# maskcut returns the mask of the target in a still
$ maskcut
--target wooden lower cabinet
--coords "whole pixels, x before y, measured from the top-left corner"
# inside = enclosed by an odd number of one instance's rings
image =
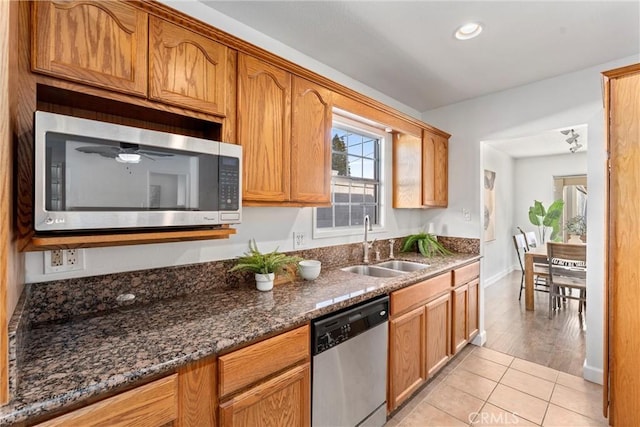
[[[174,374],[85,407],[37,425],[41,427],[75,427],[79,426],[88,427],[97,426],[112,427],[139,426],[148,427],[160,427],[175,422],[177,418],[177,393],[178,375]]]
[[[425,309],[425,317],[426,323],[425,327],[426,341],[426,366],[427,376],[430,377],[442,367],[446,364],[450,356],[450,343],[451,295],[448,293],[426,304]]]
[[[452,335],[451,350],[452,354],[455,354],[465,346],[468,341],[469,332],[468,323],[468,311],[469,303],[468,296],[469,288],[467,284],[465,284],[454,289],[452,293]]]
[[[389,347],[389,368],[388,407],[390,412],[396,408],[426,381],[425,346],[425,308],[422,306],[405,314],[390,320]]]
[[[291,369],[270,380],[259,384],[221,404],[220,409],[220,423],[221,427],[242,426],[248,427],[267,426],[310,426],[310,363],[307,362]]]
[[[207,358],[190,364],[180,369],[178,373],[178,417],[174,425],[178,427],[213,427],[217,426],[216,416],[218,408],[217,385],[217,362],[215,358]]]
[[[468,340],[473,339],[479,332],[479,279],[475,279],[468,284]]]

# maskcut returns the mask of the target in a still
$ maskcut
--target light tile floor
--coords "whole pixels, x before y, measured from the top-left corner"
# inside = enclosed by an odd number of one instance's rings
[[[422,390],[387,422],[386,427],[467,426],[551,426],[555,427],[608,426],[607,419],[602,416],[602,387],[578,377],[485,348],[469,345]]]

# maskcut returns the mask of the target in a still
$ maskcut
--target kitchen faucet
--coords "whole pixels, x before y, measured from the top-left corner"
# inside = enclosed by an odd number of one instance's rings
[[[370,243],[368,240],[368,231],[372,231],[372,227],[370,221],[369,215],[364,215],[364,240],[363,244],[364,248],[364,254],[363,263],[367,264],[369,261],[369,249],[371,249],[373,245],[376,240],[375,237]]]

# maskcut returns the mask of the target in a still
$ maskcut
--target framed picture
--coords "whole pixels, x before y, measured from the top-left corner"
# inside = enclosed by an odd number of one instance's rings
[[[495,240],[495,187],[496,171],[484,170],[484,241],[491,241]]]

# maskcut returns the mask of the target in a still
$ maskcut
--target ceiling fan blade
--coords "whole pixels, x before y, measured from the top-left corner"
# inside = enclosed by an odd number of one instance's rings
[[[138,150],[134,152],[143,155],[151,156],[164,157],[171,157],[174,155],[173,154],[148,150]]]
[[[84,146],[80,147],[77,147],[76,150],[84,153],[93,154],[97,154],[104,157],[111,158],[115,158],[120,151],[119,147],[101,146]]]

